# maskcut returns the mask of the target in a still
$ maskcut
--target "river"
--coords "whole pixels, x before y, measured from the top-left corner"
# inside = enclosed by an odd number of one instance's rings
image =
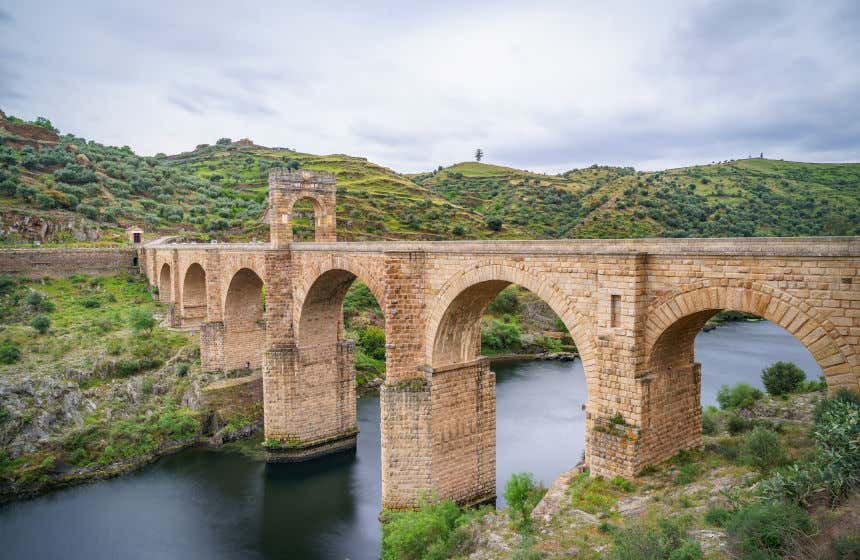
[[[298,559],[369,559],[378,557],[380,530],[378,519],[381,501],[379,404],[376,395],[358,399],[358,420],[361,431],[357,451],[299,465],[267,465],[242,449],[250,447],[251,441],[218,450],[195,448],[164,458],[135,474],[63,490],[34,499],[0,507],[0,558],[31,559],[193,559],[197,558]],[[497,475],[499,492],[512,472],[529,471],[546,483],[578,462],[583,450],[585,381],[580,361],[568,362],[529,361],[493,364],[497,375]],[[696,357],[702,364],[703,405],[714,404],[718,386],[743,381],[761,387],[760,370],[778,360],[793,361],[806,371],[808,378],[815,379],[822,373],[811,356],[790,334],[769,322],[730,323],[696,338]]]

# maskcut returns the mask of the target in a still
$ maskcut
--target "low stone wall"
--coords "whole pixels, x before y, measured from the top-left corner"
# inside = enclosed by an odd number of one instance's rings
[[[258,415],[262,409],[263,395],[262,375],[258,373],[247,377],[232,378],[214,382],[201,390],[201,409],[212,412],[221,423],[226,422],[235,415],[240,414],[250,417]]]
[[[0,274],[34,278],[49,277],[57,278],[77,274],[84,274],[106,276],[124,273],[139,273],[137,250],[129,247],[117,247],[115,248],[66,248],[0,249]]]

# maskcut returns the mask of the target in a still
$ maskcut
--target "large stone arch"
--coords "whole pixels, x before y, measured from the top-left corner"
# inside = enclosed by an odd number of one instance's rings
[[[851,346],[841,336],[836,326],[814,308],[794,296],[767,284],[748,282],[735,286],[713,286],[705,280],[671,292],[650,305],[646,316],[645,339],[645,357],[649,368],[693,361],[693,340],[708,319],[720,310],[731,310],[752,313],[781,326],[796,338],[808,349],[822,369],[831,391],[841,386],[858,389],[857,375],[850,367],[856,360]]]
[[[582,358],[589,394],[595,385],[594,351],[589,326],[575,309],[573,297],[566,297],[553,282],[530,273],[523,268],[493,264],[461,271],[447,280],[431,303],[425,335],[427,373],[430,389],[429,393],[432,470],[432,486],[442,496],[451,498],[460,503],[478,503],[494,499],[496,494],[496,406],[495,375],[490,369],[488,359],[480,355],[480,319],[487,305],[508,285],[516,284],[529,290],[545,301],[562,320],[578,347]]]
[[[565,295],[561,289],[555,284],[528,272],[523,268],[495,264],[471,268],[460,272],[449,278],[440,289],[433,301],[428,316],[425,340],[426,364],[434,365],[434,353],[437,340],[441,334],[451,334],[445,323],[451,320],[460,320],[454,316],[457,299],[464,304],[469,303],[469,296],[479,296],[477,302],[468,306],[472,311],[480,306],[479,320],[484,307],[505,287],[511,284],[517,284],[529,290],[546,302],[564,323],[576,345],[582,360],[587,380],[594,370],[595,353],[591,322],[576,310],[574,297]],[[474,336],[478,337],[478,348],[480,335],[479,331],[467,333],[473,338],[465,344],[475,347]],[[466,292],[475,289],[474,294]]]
[[[300,283],[294,291],[297,314],[300,318],[302,306],[313,285],[324,275],[331,271],[338,271],[352,275],[351,283],[356,278],[366,285],[373,295],[379,305],[383,307],[385,294],[384,286],[380,278],[381,272],[376,274],[368,267],[363,264],[359,258],[341,258],[327,254],[326,257],[309,259],[305,264],[305,269],[302,275]]]
[[[207,310],[206,273],[201,263],[193,262],[186,268],[183,278],[181,297],[181,303],[182,307],[180,320],[183,327],[198,327],[202,322],[206,320]]]
[[[261,277],[250,268],[240,268],[231,278],[225,295],[224,312],[224,368],[228,370],[247,367],[253,369],[261,367],[262,363],[266,336],[265,313],[263,297],[264,283]]]
[[[836,328],[813,308],[781,290],[765,284],[746,282],[740,285],[711,285],[705,280],[671,292],[650,305],[646,317],[645,336],[643,353],[645,369],[641,378],[643,431],[641,464],[656,463],[668,458],[681,449],[698,446],[702,443],[701,424],[701,366],[695,362],[694,349],[695,338],[710,317],[722,310],[733,310],[755,314],[781,326],[800,341],[810,352],[821,367],[831,392],[841,386],[857,389],[857,380],[844,349],[850,349],[841,339]]]
[[[169,303],[173,301],[173,279],[171,266],[166,262],[161,265],[159,272],[158,284],[159,300],[164,303]]]

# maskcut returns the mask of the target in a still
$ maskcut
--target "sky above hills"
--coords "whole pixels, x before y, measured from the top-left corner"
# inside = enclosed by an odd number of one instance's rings
[[[555,172],[596,163],[655,169],[754,155],[808,161],[860,161],[860,3],[853,1],[806,2],[702,1],[676,2],[179,2],[40,2],[9,0],[0,4],[0,109],[22,118],[49,117],[58,128],[109,144],[128,145],[143,155],[185,151],[225,136],[317,153],[345,153],[362,156],[404,172],[420,171],[469,159],[479,146],[491,162],[539,171]]]

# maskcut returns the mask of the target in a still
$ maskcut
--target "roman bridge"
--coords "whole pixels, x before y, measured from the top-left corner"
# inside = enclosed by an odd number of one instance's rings
[[[430,490],[463,503],[476,503],[495,497],[495,380],[487,358],[480,356],[480,320],[486,306],[505,287],[515,283],[539,295],[565,323],[580,353],[588,386],[585,459],[593,474],[632,476],[645,467],[701,443],[700,368],[694,358],[694,336],[719,309],[751,312],[784,327],[810,351],[823,370],[830,389],[860,386],[860,238],[788,238],[415,242],[337,242],[335,234],[335,185],[332,176],[274,171],[270,176],[270,243],[212,244],[149,243],[140,249],[141,266],[169,309],[173,325],[199,328],[203,369],[262,368],[266,443],[271,460],[299,460],[356,446],[356,422],[354,344],[344,338],[342,306],[347,289],[357,278],[367,285],[385,314],[386,374],[381,393],[383,507],[414,507],[421,492]],[[292,243],[291,210],[295,202],[310,198],[315,210],[315,242]]]

